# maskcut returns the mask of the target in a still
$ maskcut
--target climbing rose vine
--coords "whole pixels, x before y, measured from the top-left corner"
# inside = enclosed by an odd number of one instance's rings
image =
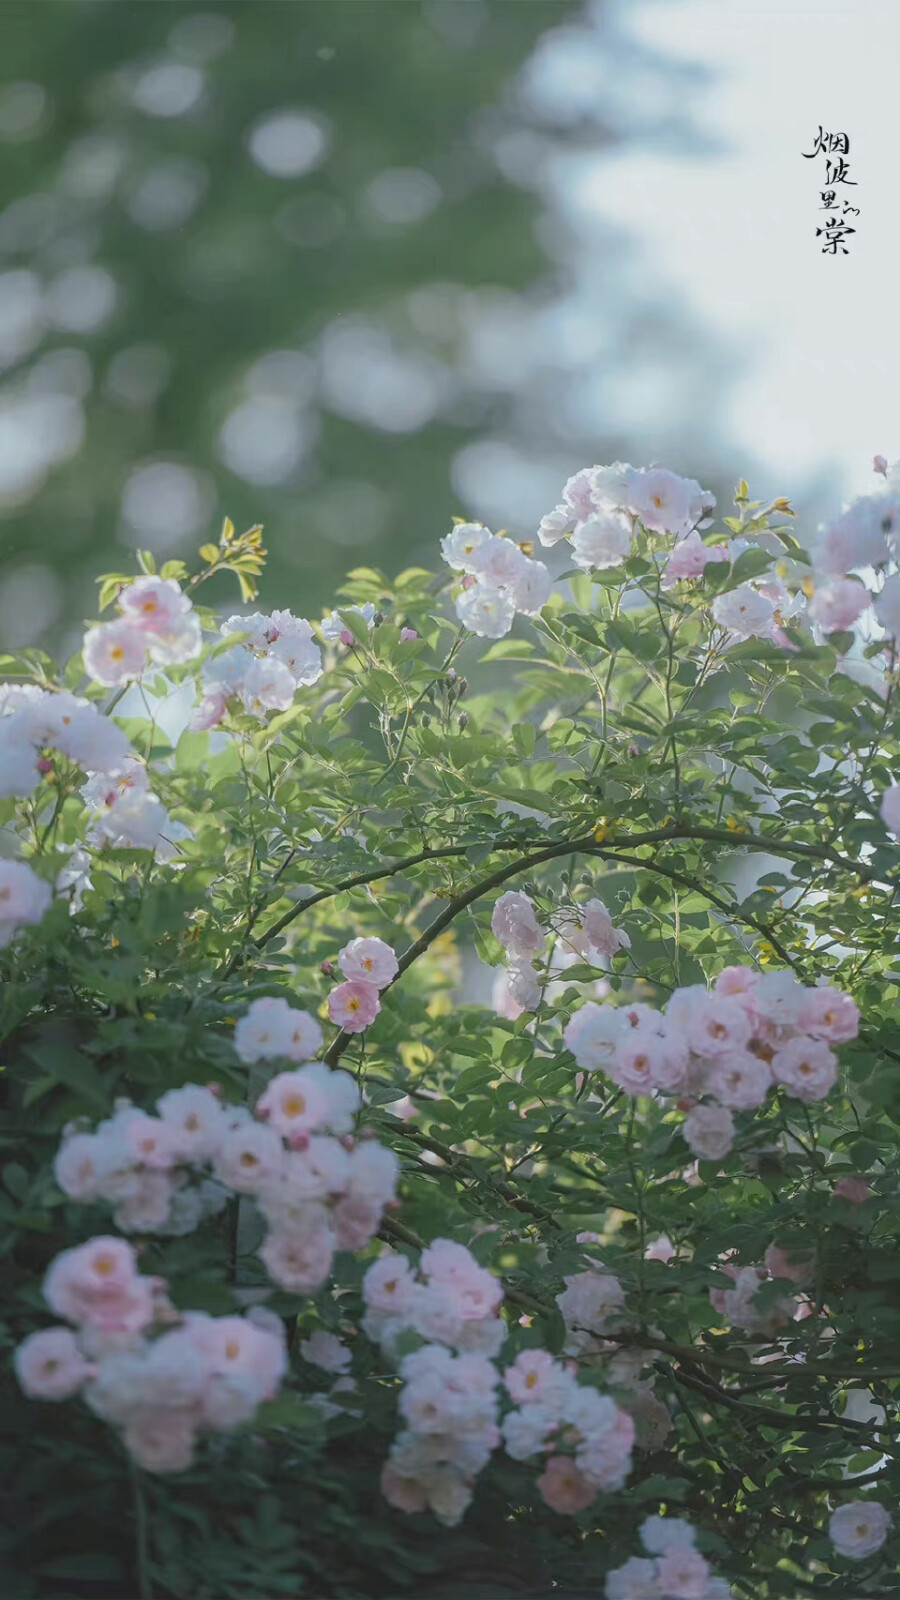
[[[140,573],[106,575],[80,653],[62,669],[36,649],[0,661],[0,937],[7,1500],[3,1591],[48,1600],[69,1583],[107,1596],[426,1593],[433,1574],[491,1570],[504,1593],[588,1591],[615,1600],[737,1600],[897,1592],[898,1282],[900,747],[895,713],[900,625],[900,474],[877,456],[875,488],[803,538],[788,501],[753,502],[743,481],[727,517],[700,484],[662,468],[590,467],[570,478],[531,542],[461,521],[440,541],[441,572],[355,570],[324,620],[250,609],[265,562],[259,527],[203,547],[197,569],[140,555]],[[229,574],[238,578],[244,610],[231,616],[202,603]]]

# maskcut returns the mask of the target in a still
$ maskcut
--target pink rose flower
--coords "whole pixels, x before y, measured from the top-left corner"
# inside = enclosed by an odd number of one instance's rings
[[[348,981],[336,987],[329,996],[329,1014],[331,1021],[347,1032],[360,1033],[371,1025],[381,1009],[378,988],[372,983],[361,981]]]
[[[573,1461],[567,1457],[557,1455],[550,1458],[544,1472],[537,1481],[537,1487],[549,1508],[561,1515],[574,1515],[590,1506],[596,1497],[596,1490],[582,1475]]]
[[[385,941],[374,937],[352,939],[341,951],[338,958],[338,963],[345,977],[352,982],[371,984],[381,991],[397,977],[399,965],[395,952]]]

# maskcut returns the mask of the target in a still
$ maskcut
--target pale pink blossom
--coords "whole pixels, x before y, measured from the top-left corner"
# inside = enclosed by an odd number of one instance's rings
[[[537,1480],[537,1487],[543,1499],[550,1509],[562,1515],[574,1515],[590,1506],[596,1497],[597,1490],[581,1473],[573,1461],[567,1457],[556,1455],[550,1457],[543,1473]]]
[[[607,1576],[605,1590],[606,1600],[662,1600],[657,1580],[657,1562],[639,1557],[631,1557],[620,1567],[610,1572]]]
[[[354,1116],[360,1105],[359,1090],[353,1078],[342,1070],[332,1071],[321,1063],[311,1063],[273,1077],[257,1103],[257,1112],[285,1139],[299,1133],[309,1134],[325,1130],[338,1134],[348,1133],[352,1129]]]
[[[305,1360],[327,1372],[336,1374],[345,1373],[351,1366],[352,1354],[335,1335],[323,1329],[316,1329],[308,1339],[300,1341],[300,1352]]]
[[[542,996],[540,978],[532,961],[517,959],[510,962],[506,972],[506,989],[511,1001],[523,1012],[533,1012],[539,1009]]]
[[[293,704],[296,686],[294,677],[288,667],[274,655],[255,656],[250,660],[237,691],[246,712],[261,717],[267,710],[286,710]]]
[[[361,1033],[373,1023],[381,1008],[378,988],[372,983],[361,981],[349,981],[335,987],[329,995],[328,1007],[330,1020],[348,1033]]]
[[[179,1145],[174,1129],[160,1119],[139,1113],[128,1121],[123,1130],[123,1138],[126,1150],[135,1163],[157,1170],[168,1170],[176,1164],[180,1154]]]
[[[572,532],[578,520],[577,513],[569,506],[563,503],[554,508],[542,518],[538,528],[538,537],[543,547],[553,547]]]
[[[873,597],[861,583],[849,578],[841,578],[817,589],[808,606],[809,616],[827,632],[845,630],[852,626],[871,605]]]
[[[728,631],[732,641],[742,641],[755,636],[764,637],[771,636],[775,614],[775,604],[761,594],[747,582],[716,597],[712,606],[712,615],[717,624]]]
[[[544,1404],[557,1404],[572,1385],[572,1376],[544,1349],[533,1349],[520,1352],[513,1364],[505,1369],[503,1380],[507,1391],[517,1405]]]
[[[528,616],[537,616],[552,594],[552,582],[550,574],[545,564],[537,560],[524,558],[523,564],[510,590],[517,611]]]
[[[100,1236],[79,1247],[62,1252],[51,1264],[43,1283],[44,1297],[51,1309],[70,1322],[87,1325],[110,1332],[139,1332],[154,1319],[153,1282],[138,1276],[134,1251],[124,1239]]]
[[[283,998],[263,997],[253,1001],[236,1025],[234,1037],[235,1048],[241,1060],[249,1065],[261,1060],[280,1058],[301,1062],[313,1059],[321,1049],[323,1041],[321,1026],[309,1013],[293,1008]]]
[[[575,563],[584,570],[603,570],[619,566],[631,553],[633,537],[632,519],[623,512],[611,511],[602,511],[577,525],[572,540],[573,552]]]
[[[33,1333],[15,1349],[13,1360],[16,1376],[24,1393],[31,1398],[56,1401],[68,1398],[80,1390],[92,1373],[92,1369],[80,1350],[74,1335],[69,1328],[57,1327]]]
[[[263,1123],[248,1120],[223,1132],[215,1152],[214,1169],[217,1178],[229,1188],[239,1193],[256,1193],[280,1174],[285,1156],[283,1142],[278,1132]]]
[[[880,1548],[885,1542],[892,1520],[887,1510],[880,1502],[873,1500],[856,1500],[841,1505],[831,1515],[828,1528],[829,1536],[837,1552],[846,1559],[863,1560]]]
[[[128,619],[122,619],[90,628],[85,635],[83,645],[83,657],[85,672],[94,681],[108,687],[117,687],[140,675],[146,668],[148,661],[147,637]]]
[[[502,895],[495,904],[492,915],[491,926],[495,936],[504,948],[514,956],[528,958],[545,948],[545,936],[537,920],[533,903],[527,895],[518,891],[508,891]]]
[[[731,1149],[734,1136],[734,1124],[730,1111],[724,1107],[715,1105],[701,1105],[694,1108],[686,1118],[681,1131],[693,1154],[702,1160],[715,1160],[723,1158]]]
[[[478,579],[480,583],[498,589],[508,589],[514,587],[522,572],[527,559],[517,544],[506,538],[492,535],[489,539],[480,543],[470,556],[470,570]]]
[[[702,576],[707,563],[728,560],[727,546],[709,547],[703,541],[695,528],[676,544],[669,555],[664,570],[663,587],[667,589],[673,588],[676,582],[695,579]]]
[[[394,951],[385,941],[374,937],[363,937],[352,940],[341,951],[338,957],[338,963],[345,977],[349,980],[373,984],[380,991],[392,983],[398,972],[399,964]]]
[[[118,604],[131,625],[146,633],[167,633],[178,623],[179,619],[191,611],[191,601],[183,592],[176,580],[147,575],[139,577],[119,591]]]
[[[611,958],[621,949],[629,949],[631,941],[626,932],[615,927],[608,909],[600,899],[593,898],[585,905],[574,908],[567,914],[561,931],[567,943],[578,953],[584,956],[595,956],[601,958]]]
[[[196,1438],[196,1428],[192,1411],[174,1409],[155,1408],[134,1416],[124,1431],[124,1444],[136,1464],[150,1472],[163,1473],[185,1471],[192,1465]]]
[[[189,1083],[181,1088],[168,1091],[157,1101],[157,1110],[163,1122],[173,1131],[180,1158],[197,1163],[208,1161],[215,1155],[225,1131],[225,1114],[217,1097],[209,1088]]]
[[[799,1024],[803,1031],[815,1037],[835,1043],[842,1043],[858,1037],[860,1014],[857,1006],[850,996],[833,986],[823,985],[807,990],[805,1002],[800,1011]]]
[[[573,1014],[564,1031],[564,1043],[574,1056],[578,1066],[583,1071],[608,1070],[619,1044],[627,1038],[629,1024],[623,1010],[611,1005],[588,1002]]]
[[[481,548],[487,544],[493,537],[488,528],[479,523],[460,523],[453,528],[450,534],[444,537],[441,542],[441,552],[444,560],[452,569],[469,573],[474,573],[473,559]]]
[[[0,948],[6,947],[21,927],[40,923],[52,903],[53,893],[50,884],[40,877],[24,862],[0,858]]]
[[[666,1235],[661,1235],[658,1239],[651,1241],[647,1246],[644,1252],[645,1259],[667,1263],[675,1257],[676,1251],[671,1239]]]
[[[696,1549],[684,1547],[672,1547],[660,1557],[658,1565],[658,1578],[660,1589],[666,1600],[705,1600],[711,1575],[709,1566],[705,1559]]]
[[[715,1060],[707,1076],[705,1086],[721,1105],[738,1110],[752,1110],[763,1104],[772,1085],[772,1078],[767,1066],[760,1058],[746,1050],[736,1050]]]
[[[428,1507],[428,1499],[424,1488],[420,1481],[414,1478],[402,1476],[387,1460],[382,1469],[380,1479],[381,1492],[390,1505],[407,1514],[423,1513]]]
[[[497,1014],[507,1020],[514,1021],[523,1014],[525,1008],[515,1000],[510,992],[509,983],[509,969],[505,968],[497,971],[493,982],[491,1000],[492,1005]]]
[[[682,1518],[655,1515],[646,1518],[641,1525],[640,1536],[645,1549],[654,1555],[660,1556],[677,1549],[681,1550],[694,1548],[696,1541],[696,1533],[692,1526]]]
[[[272,1280],[283,1288],[296,1293],[314,1292],[326,1279],[331,1271],[334,1252],[334,1239],[329,1229],[323,1228],[301,1237],[271,1232],[260,1249],[259,1254]]]
[[[635,1425],[629,1413],[618,1407],[612,1426],[595,1436],[588,1436],[576,1455],[577,1465],[584,1476],[598,1491],[611,1492],[623,1487],[632,1463],[632,1452],[636,1435]],[[583,1407],[594,1391],[587,1391],[579,1400]],[[580,1420],[577,1425],[583,1434],[586,1430]]]
[[[216,690],[205,694],[202,698],[197,709],[194,713],[189,724],[191,732],[203,732],[217,728],[226,714],[227,706],[227,696],[224,692]]]
[[[801,1035],[789,1040],[776,1051],[771,1064],[772,1077],[804,1102],[811,1103],[825,1098],[837,1080],[838,1059],[823,1040]]]
[[[363,1281],[363,1293],[367,1306],[372,1310],[393,1316],[403,1313],[410,1306],[416,1285],[407,1257],[390,1252],[380,1257],[367,1269]]]
[[[497,639],[504,637],[509,633],[515,618],[515,602],[511,591],[475,582],[471,588],[465,589],[458,595],[455,605],[458,618],[467,629],[478,637]]]

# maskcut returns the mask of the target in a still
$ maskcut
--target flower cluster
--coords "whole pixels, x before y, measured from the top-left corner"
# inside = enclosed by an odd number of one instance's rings
[[[631,553],[634,522],[640,522],[647,530],[684,539],[695,529],[707,526],[707,514],[715,505],[715,498],[692,479],[683,478],[659,465],[640,470],[618,461],[610,466],[583,468],[565,483],[561,503],[542,520],[538,532],[542,545],[553,546],[564,538],[571,538],[576,563],[587,570],[619,566]]]
[[[292,706],[297,688],[313,686],[322,676],[322,659],[310,622],[285,610],[277,610],[268,615],[260,613],[228,618],[220,627],[220,637],[230,648],[219,647],[208,659],[203,670],[203,698],[191,724],[195,732],[215,728],[224,718],[230,701],[237,700],[246,713],[262,718],[269,710],[283,711]]]
[[[498,899],[493,909],[491,925],[493,933],[507,953],[508,961],[505,976],[505,994],[520,1011],[536,1011],[541,1003],[541,985],[535,965],[535,957],[544,951],[546,944],[545,934],[537,919],[533,903],[525,892],[509,891]]]
[[[43,775],[53,770],[55,754],[62,755],[86,773],[102,774],[119,771],[134,753],[126,734],[92,703],[64,691],[55,692],[32,685],[0,685],[0,798],[27,798],[35,791]]]
[[[671,1417],[667,1408],[654,1392],[652,1382],[643,1376],[643,1370],[648,1364],[646,1355],[639,1350],[623,1349],[617,1341],[617,1333],[629,1322],[624,1288],[615,1276],[603,1270],[598,1261],[590,1269],[564,1278],[566,1288],[556,1299],[565,1324],[566,1334],[563,1351],[582,1365],[601,1369],[608,1388],[621,1398],[635,1426],[637,1446],[647,1450],[658,1448],[671,1430]],[[646,1250],[647,1259],[670,1259],[671,1245],[667,1240],[660,1240]],[[577,1237],[579,1243],[598,1243],[597,1235],[582,1234]]]
[[[399,1370],[403,1383],[398,1407],[405,1425],[394,1441],[381,1475],[381,1489],[390,1504],[408,1513],[431,1509],[444,1526],[456,1526],[472,1499],[475,1477],[487,1464],[500,1439],[496,1391],[500,1377],[493,1363],[483,1355],[468,1353],[455,1354],[443,1344],[425,1344],[401,1360]]]
[[[731,1590],[726,1580],[714,1576],[708,1562],[696,1548],[696,1531],[682,1518],[651,1516],[641,1524],[640,1537],[649,1557],[632,1557],[621,1567],[610,1573],[606,1581],[606,1600],[730,1600]]]
[[[519,891],[508,891],[496,902],[492,916],[492,931],[507,953],[507,965],[495,988],[495,1007],[512,1021],[524,1011],[536,1011],[541,1003],[543,987],[553,980],[558,984],[566,965],[581,959],[599,967],[621,950],[630,949],[630,936],[615,926],[607,908],[601,900],[593,898],[585,904],[566,907],[555,919],[554,930],[558,935],[558,941],[553,950],[548,971],[542,980],[536,968],[535,958],[546,949],[546,939],[529,896]]]
[[[259,1253],[272,1281],[294,1292],[314,1292],[328,1277],[336,1250],[358,1250],[368,1244],[380,1225],[384,1207],[394,1200],[398,1170],[395,1153],[375,1140],[351,1137],[361,1097],[350,1074],[311,1062],[272,1077],[256,1105],[256,1117],[248,1107],[223,1105],[212,1090],[194,1084],[167,1092],[157,1103],[157,1116],[148,1115],[125,1100],[93,1133],[74,1125],[67,1131],[55,1162],[56,1180],[68,1197],[87,1204],[102,1199],[115,1205],[114,1222],[126,1232],[186,1233],[195,1229],[205,1217],[221,1209],[231,1194],[252,1197],[269,1227]],[[257,1009],[240,1041],[243,1059],[261,1060],[271,1041],[278,1057],[315,1047],[314,1020],[278,1001],[254,1002]],[[292,1025],[279,1010],[273,1021],[271,1008],[280,1005],[298,1021]],[[276,1035],[276,1027],[294,1026],[291,1040]]]
[[[761,1285],[769,1276],[767,1269],[750,1266],[742,1268],[725,1261],[720,1269],[734,1281],[734,1288],[729,1290],[711,1289],[708,1294],[712,1308],[726,1317],[730,1325],[751,1332],[770,1336],[794,1317],[798,1309],[798,1299],[785,1295],[764,1310],[760,1308],[756,1298]],[[773,1266],[771,1278],[785,1276],[784,1271],[775,1271]]]
[[[661,1013],[641,1003],[620,1007],[589,1002],[574,1014],[565,1029],[564,1040],[583,1072],[603,1071],[628,1095],[677,1094],[688,1115],[682,1130],[692,1152],[703,1159],[717,1159],[728,1153],[734,1139],[733,1111],[750,1111],[760,1106],[776,1083],[807,1104],[826,1098],[837,1078],[838,1061],[832,1046],[857,1037],[860,1013],[851,998],[832,986],[804,987],[791,972],[760,973],[736,966],[721,972],[711,993],[702,984],[677,989]]]
[[[274,1397],[287,1370],[286,1340],[280,1319],[258,1308],[243,1317],[175,1313],[167,1298],[164,1280],[141,1277],[131,1245],[115,1237],[97,1237],[54,1258],[44,1282],[44,1296],[52,1311],[75,1327],[52,1327],[29,1336],[18,1347],[13,1359],[20,1386],[30,1398],[59,1401],[80,1393],[95,1413],[121,1430],[126,1449],[139,1466],[156,1473],[183,1471],[191,1465],[200,1432],[228,1432],[249,1422],[260,1404]]]
[[[191,830],[184,824],[171,817],[160,799],[152,792],[146,767],[134,757],[129,757],[111,772],[97,773],[81,788],[82,797],[93,814],[85,839],[92,846],[152,850],[159,862],[167,862],[175,859],[180,844],[193,836]]]
[[[335,987],[329,997],[329,1018],[347,1033],[359,1033],[369,1027],[380,1011],[380,992],[394,982],[399,970],[399,964],[393,949],[383,941],[374,937],[361,937],[351,941],[339,952],[338,963],[347,981]]]
[[[402,1334],[412,1331],[425,1341],[442,1344],[461,1353],[475,1353],[494,1357],[506,1338],[506,1326],[498,1311],[503,1298],[503,1288],[494,1275],[479,1265],[466,1247],[447,1239],[437,1239],[422,1253],[417,1276],[406,1257],[391,1252],[383,1255],[367,1270],[363,1282],[363,1294],[367,1310],[363,1325],[365,1333],[392,1355]]]
[[[567,1515],[586,1508],[601,1490],[620,1488],[630,1468],[635,1429],[632,1420],[610,1397],[578,1384],[576,1366],[563,1364],[541,1349],[522,1352],[503,1374],[502,1385],[513,1404],[501,1421],[497,1391],[502,1379],[493,1362],[506,1340],[507,1328],[499,1313],[503,1289],[494,1276],[476,1262],[467,1247],[439,1238],[422,1252],[418,1276],[405,1257],[386,1253],[369,1268],[363,1282],[366,1333],[393,1355],[402,1335],[415,1334],[427,1342],[400,1360],[399,1372],[404,1384],[398,1408],[406,1426],[395,1441],[382,1476],[383,1493],[392,1504],[409,1513],[430,1508],[448,1527],[458,1523],[471,1499],[474,1479],[501,1443],[514,1460],[547,1459],[538,1487],[549,1507]]]
[[[520,1461],[540,1455],[548,1459],[537,1485],[546,1503],[559,1514],[574,1514],[589,1507],[598,1493],[621,1489],[630,1471],[636,1429],[631,1416],[608,1395],[578,1383],[576,1367],[558,1361],[541,1349],[522,1352],[504,1374],[504,1385],[516,1407],[503,1418],[502,1431],[507,1454]]]
[[[501,638],[509,632],[517,613],[535,617],[548,600],[551,592],[550,574],[542,562],[530,558],[517,543],[501,535],[494,535],[480,523],[459,523],[441,542],[442,556],[451,569],[464,575],[456,603],[457,616],[467,629],[480,637]]]
[[[23,926],[39,924],[52,902],[52,889],[26,863],[0,858],[0,950],[8,945]]]
[[[191,600],[175,579],[146,575],[121,588],[117,599],[120,615],[115,621],[90,627],[84,637],[83,658],[85,671],[94,682],[111,687],[121,686],[138,677],[151,665],[163,667],[184,663],[197,657],[202,649],[202,629]]]

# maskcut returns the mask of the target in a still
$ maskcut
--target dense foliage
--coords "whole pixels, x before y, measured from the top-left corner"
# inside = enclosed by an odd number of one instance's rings
[[[900,1030],[896,1018],[897,771],[894,544],[900,507],[895,475],[828,529],[810,558],[790,530],[788,503],[752,504],[745,484],[719,530],[699,484],[619,466],[578,475],[540,530],[546,546],[571,538],[576,566],[552,583],[531,550],[461,524],[443,542],[450,573],[354,571],[321,625],[282,610],[227,619],[200,603],[234,572],[250,602],[264,561],[259,528],[202,548],[199,566],[102,579],[100,620],[63,672],[36,650],[3,660],[0,814],[10,860],[0,860],[5,1318],[3,1592],[27,1600],[129,1593],[166,1597],[607,1592],[611,1600],[885,1596],[897,1592],[888,1514],[898,1486],[897,1224]],[[498,970],[492,1004],[478,1003],[479,957]]]

